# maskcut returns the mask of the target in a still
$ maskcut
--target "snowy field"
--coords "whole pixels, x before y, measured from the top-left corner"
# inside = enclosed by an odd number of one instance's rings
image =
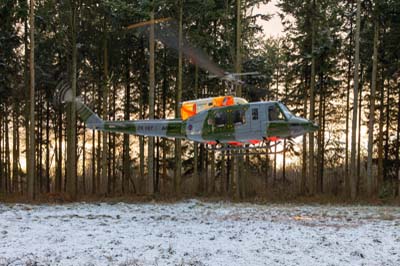
[[[400,265],[400,207],[357,207],[290,205],[263,205],[224,203],[207,203],[195,200],[189,200],[178,203],[170,204],[151,203],[145,204],[108,203],[94,204],[44,205],[0,204],[0,265],[178,265],[244,265],[248,266],[263,265]]]

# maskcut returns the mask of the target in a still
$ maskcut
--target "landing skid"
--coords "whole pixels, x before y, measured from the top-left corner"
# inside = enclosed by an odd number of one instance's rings
[[[256,155],[274,153],[283,153],[285,150],[285,146],[282,150],[276,151],[277,152],[270,150],[273,148],[278,146],[282,142],[275,142],[272,144],[269,142],[264,141],[260,144],[254,145],[246,145],[240,146],[225,144],[221,144],[221,143],[214,145],[206,145],[206,149],[209,151],[229,152],[233,152],[231,155],[235,156],[248,155]],[[237,153],[235,153],[236,150]],[[246,153],[241,153],[244,152]]]

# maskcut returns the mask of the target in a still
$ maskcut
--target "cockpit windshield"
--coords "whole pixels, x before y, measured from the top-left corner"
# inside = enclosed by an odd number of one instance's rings
[[[279,106],[282,111],[287,119],[289,119],[294,116],[284,104],[280,103],[279,102]]]

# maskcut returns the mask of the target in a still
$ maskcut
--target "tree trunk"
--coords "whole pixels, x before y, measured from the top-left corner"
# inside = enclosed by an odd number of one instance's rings
[[[10,192],[10,179],[11,159],[10,149],[9,134],[9,112],[8,107],[4,106],[4,110],[7,115],[5,115],[4,124],[4,140],[3,138],[4,144],[4,153],[3,157],[4,163],[3,165],[4,169],[5,192],[8,193]],[[9,103],[5,104],[8,105],[8,104]]]
[[[103,190],[102,185],[102,181],[101,183],[103,169],[102,162],[102,134],[103,133],[99,132],[97,134],[97,148],[96,153],[97,159],[96,157],[97,164],[96,162],[97,167],[95,187],[96,189],[96,193],[101,194]],[[99,95],[98,100],[98,104],[99,106],[98,109],[100,113],[102,109],[101,106],[101,98]],[[99,87],[102,86],[101,84]]]
[[[360,26],[361,0],[357,0],[357,10],[356,27],[355,46],[356,44],[355,51],[355,59],[354,76],[353,105],[352,128],[351,151],[351,160],[350,164],[351,176],[351,188],[350,186],[351,193],[351,197],[354,201],[357,195],[356,180],[357,182],[356,159],[356,139],[357,125],[358,103],[358,97],[359,75],[359,50],[360,43],[359,39],[360,35]]]
[[[46,173],[45,178],[46,176],[45,185],[45,192],[48,193],[50,192],[50,167],[50,104],[48,103],[46,103],[46,130],[45,128],[46,134],[46,141],[45,145],[46,149],[45,154],[46,166],[45,164]]]
[[[194,178],[197,182],[198,185],[201,181],[200,174],[199,176],[198,169],[198,143],[196,142],[194,142]],[[197,65],[195,65],[195,73],[194,94],[194,98],[197,99],[199,95],[198,96],[199,77],[199,69]],[[224,176],[223,174],[222,176]],[[222,191],[224,191],[223,189]]]
[[[160,193],[160,137],[156,137],[156,159],[155,168],[156,166],[155,173],[155,193]]]
[[[321,171],[320,172],[322,165],[321,166],[322,152],[323,154],[322,141],[323,130],[322,125],[322,115],[323,95],[323,74],[318,75],[320,80],[319,79],[320,87],[319,85],[320,91],[319,96],[318,117],[318,124],[320,125],[320,129],[318,130],[317,137],[317,163],[316,161],[317,168],[316,172],[317,176],[317,186],[316,190],[317,194],[322,192],[322,176],[320,175]]]
[[[139,170],[140,180],[143,181],[144,179],[144,170],[145,162],[144,153],[145,147],[144,138],[143,136],[139,136]],[[140,105],[140,117],[141,119],[145,116],[143,114],[144,110],[143,101],[141,98]],[[145,193],[147,192],[147,188],[141,190],[141,187],[137,188],[142,192]],[[143,183],[145,182],[140,182]]]
[[[103,85],[102,106],[103,120],[108,120],[108,100],[109,95],[108,88],[109,90],[109,85],[108,54],[108,46],[106,22],[104,18],[104,25],[103,48]],[[108,162],[108,133],[102,131],[102,145],[101,168],[101,178],[99,190],[102,194],[107,194],[108,190],[108,183],[110,176],[108,176],[108,168],[107,170]]]
[[[398,80],[397,79],[398,93],[398,102],[397,119],[396,146],[396,168],[397,182],[398,184],[396,196],[399,197],[400,195],[400,154],[399,156],[400,148],[400,81]]]
[[[63,134],[62,125],[62,117],[63,111],[61,106],[59,111],[58,112],[57,117],[56,126],[54,130],[57,132],[56,145],[56,174],[55,187],[55,191],[59,193],[62,191],[62,161],[63,163],[62,156],[63,158],[62,151],[62,142],[63,144],[62,138]]]
[[[362,93],[364,82],[363,67],[361,67],[360,73],[361,73],[359,89],[359,101],[358,106],[359,104],[358,121],[357,142],[357,168],[356,172],[357,170],[356,176],[357,174],[356,185],[356,192],[358,195],[359,191],[359,187],[361,176],[361,134],[362,114]]]
[[[300,187],[300,191],[301,195],[305,195],[307,191],[307,136],[303,134],[303,138],[302,163],[302,173]],[[305,76],[304,78],[304,93],[303,116],[307,118],[307,116],[308,94],[306,90],[307,82],[306,83],[307,78]]]
[[[235,73],[241,73],[242,69],[242,0],[236,0],[236,36],[235,45],[236,49],[235,64]],[[243,153],[240,151],[238,151],[238,154],[234,160],[237,164],[236,171],[235,176],[236,174],[236,178],[237,194],[238,192],[237,198],[243,198],[245,195],[245,187],[242,185],[246,182],[245,177],[244,170],[245,166],[243,162]],[[242,94],[242,87],[239,83],[236,87],[236,96],[241,98]]]
[[[0,115],[1,113],[0,120],[0,193],[2,194],[6,194],[6,183],[5,179],[6,177],[4,172],[3,159],[3,143],[5,139],[3,136],[3,134],[2,130],[4,126],[3,120],[4,118],[4,114],[3,107],[4,106],[0,105]]]
[[[350,184],[349,161],[349,131],[350,109],[350,102],[351,80],[352,59],[353,49],[353,19],[351,15],[350,20],[350,26],[349,49],[348,59],[347,81],[346,104],[346,121],[345,134],[346,138],[345,145],[345,165],[344,188],[344,193],[346,196],[350,195]],[[353,5],[355,4],[351,0],[351,13],[353,10]]]
[[[232,155],[232,151],[227,150],[229,151],[226,152],[227,156],[227,178],[226,176],[227,184],[227,192],[230,196],[233,193],[234,185],[233,179],[232,174],[233,176],[232,167],[233,169]]]
[[[42,123],[43,116],[42,114],[43,112],[42,107],[43,105],[42,92],[39,88],[36,92],[37,92],[35,104],[36,104],[37,115],[36,124],[36,148],[35,146],[36,154],[36,183],[35,187],[36,191],[38,194],[42,193],[43,174],[42,171],[43,167],[42,166],[42,145],[43,141],[42,136],[42,132],[43,128]]]
[[[155,85],[155,52],[154,19],[154,10],[152,10],[150,16],[151,19],[150,34],[149,48],[150,52],[149,73],[149,119],[154,119],[154,107]],[[154,137],[149,137],[148,150],[148,170],[147,195],[154,195]]]
[[[388,180],[388,175],[389,169],[388,165],[390,161],[389,156],[389,143],[390,119],[390,112],[391,114],[390,103],[391,101],[390,96],[391,92],[390,91],[390,86],[388,86],[386,96],[386,109],[385,116],[386,114],[385,120],[386,124],[385,129],[386,127],[385,138],[385,145],[384,149],[385,151],[384,156],[385,166],[383,169],[383,174],[384,180]],[[392,181],[393,181],[392,177],[391,180]]]
[[[391,105],[391,93],[390,89],[391,89],[390,85],[388,84],[387,88],[386,99],[386,109],[385,116],[386,114],[385,120],[386,124],[385,129],[386,127],[385,138],[385,144],[384,151],[385,149],[384,157],[384,161],[383,174],[384,180],[390,181],[389,180],[389,175],[392,188],[391,193],[393,192],[393,188],[394,186],[393,182],[393,178],[391,175],[390,164],[391,166],[391,160],[389,156],[390,142],[390,121],[391,113],[392,111],[390,107]],[[385,83],[386,82],[383,82],[383,87]]]
[[[383,184],[384,178],[385,168],[383,158],[384,147],[383,146],[383,136],[384,132],[383,129],[385,117],[384,110],[385,88],[385,67],[383,64],[381,67],[380,94],[380,113],[379,126],[378,149],[378,175],[377,182],[376,187],[377,185],[377,191],[379,192]],[[383,39],[382,38],[381,45],[381,50],[380,48],[381,54],[378,56],[381,58],[385,58],[385,44]],[[386,33],[386,30],[384,26],[383,29],[383,37]]]
[[[207,195],[209,191],[209,151],[207,150],[204,151],[205,157],[205,163],[204,184],[204,193]]]
[[[378,174],[376,188],[378,193],[383,181],[383,135],[384,115],[384,87],[382,83],[379,89],[380,89],[380,99],[379,114],[380,112],[379,119],[379,125],[378,146]],[[382,80],[384,79],[383,74],[382,72]]]
[[[203,193],[204,189],[204,181],[203,183],[204,177],[203,175],[204,171],[204,158],[205,160],[204,151],[204,144],[200,144],[199,160],[199,167],[198,180],[198,184],[197,191],[200,195]]]
[[[145,186],[146,182],[145,177],[145,159],[144,155],[145,149],[145,140],[143,136],[139,136],[139,178],[140,182],[139,182],[141,186],[138,187],[138,191],[142,193],[147,193],[147,187]],[[141,87],[140,89],[141,93],[139,103],[139,119],[144,119],[145,107],[145,90],[146,90],[143,78],[140,83]],[[140,59],[142,67],[143,66],[147,65],[145,62],[146,55],[145,50],[144,38],[141,38],[140,42],[141,54]],[[148,72],[143,68],[141,68],[141,75],[146,75],[144,74]]]
[[[12,192],[17,193],[21,192],[20,191],[19,186],[20,182],[19,171],[20,173],[19,165],[20,155],[20,151],[19,124],[19,114],[20,114],[17,101],[13,101],[13,111],[14,109],[13,116],[13,129],[12,136],[13,142],[12,147],[13,145],[12,152],[13,153],[12,178],[13,183],[12,186]]]
[[[183,57],[182,57],[183,27],[183,5],[182,0],[178,0],[179,12],[179,29],[178,44],[179,48],[178,51],[178,68],[177,87],[175,107],[175,116],[178,120],[180,117],[180,112],[179,107],[182,97],[182,82],[183,68],[182,61]],[[177,196],[180,196],[181,192],[181,178],[182,164],[182,160],[181,139],[175,139],[175,160],[174,183],[174,191]]]
[[[126,195],[127,194],[129,193],[129,181],[131,176],[130,169],[130,145],[129,147],[130,138],[129,134],[124,134],[123,139],[123,165],[122,169],[123,173],[122,174],[122,193]],[[129,64],[130,64],[128,56],[127,55],[125,64],[126,72],[125,96],[124,119],[126,120],[130,120],[130,104],[131,106],[130,99],[131,95],[130,78],[130,71]]]
[[[312,14],[312,23],[311,28],[312,26],[311,32],[312,30],[311,51],[312,55],[311,62],[311,70],[310,93],[310,115],[309,119],[314,122],[315,116],[315,98],[314,94],[315,88],[315,71],[316,73],[315,66],[315,51],[314,53],[315,45],[315,23],[314,14]],[[316,181],[314,169],[314,162],[315,164],[314,155],[314,133],[310,131],[309,138],[309,171],[310,189],[310,194],[314,195],[316,191]],[[316,6],[316,2],[317,1],[313,0],[312,6],[312,10],[315,10]]]
[[[211,151],[211,159],[210,157],[211,163],[210,180],[210,186],[211,186],[210,190],[211,194],[213,194],[215,193],[215,189],[216,185],[215,186],[216,180],[216,175],[215,177],[216,172],[215,170],[216,166],[215,161],[215,152],[213,151]]]
[[[91,164],[92,170],[92,191],[91,191],[94,196],[97,192],[96,175],[96,138],[96,130],[92,130],[92,160]]]
[[[285,138],[283,142],[284,149],[283,153],[282,170],[282,183],[285,184],[286,182],[286,146],[287,142]]]
[[[71,101],[68,106],[67,121],[67,185],[67,193],[73,198],[71,199],[76,199],[77,195],[77,188],[76,155],[76,105],[75,101]],[[77,68],[77,49],[76,40],[77,36],[76,29],[76,20],[77,12],[75,4],[75,1],[71,0],[69,4],[70,4],[70,23],[71,45],[72,53],[71,82],[72,98],[75,99],[76,98]]]
[[[30,55],[30,86],[29,109],[29,146],[26,148],[29,150],[27,174],[28,174],[28,185],[27,190],[29,199],[34,200],[36,195],[35,188],[35,115],[34,111],[35,101],[35,53],[34,55],[35,48],[34,35],[35,29],[34,18],[35,0],[30,0]]]
[[[64,166],[63,177],[64,175],[63,184],[63,192],[66,193],[67,193],[67,178],[68,172],[67,174],[68,169],[67,160],[64,161]],[[64,131],[65,141],[66,143],[67,141],[67,126],[66,126]],[[68,152],[67,149],[64,149],[64,158],[66,158],[68,157],[67,152]],[[68,110],[67,108],[67,112],[68,114]]]
[[[23,185],[21,179],[21,184],[22,194],[28,193],[29,179],[30,175],[28,171],[29,171],[29,146],[30,148],[29,142],[30,138],[29,134],[30,128],[29,129],[30,123],[30,83],[29,81],[30,77],[30,73],[28,73],[28,66],[30,54],[28,54],[29,47],[28,38],[28,20],[29,19],[25,18],[24,25],[24,32],[25,30],[24,39],[24,48],[25,52],[24,57],[24,94],[25,106],[24,111],[25,143],[25,151],[26,171],[27,175],[26,186]]]
[[[87,140],[86,135],[86,125],[87,124],[83,123],[83,131],[82,150],[82,192],[85,196],[87,192],[86,166],[86,144]],[[84,95],[83,94],[84,100],[84,104],[87,104],[87,93],[86,86],[83,91]]]
[[[220,178],[221,176],[220,185],[220,194],[223,196],[225,196],[227,191],[227,180],[226,176],[227,174],[226,159],[226,153],[227,152],[223,151],[221,153],[221,167]]]
[[[164,54],[163,75],[163,81],[162,102],[162,118],[166,120],[167,104],[167,100],[168,94],[167,96],[168,84],[167,62],[167,52],[165,48],[164,50]],[[167,140],[166,138],[162,138],[162,176],[160,182],[161,182],[160,186],[160,190],[166,191],[167,177],[167,151],[168,153],[167,144]]]
[[[324,154],[325,148],[325,134],[322,134],[322,140],[321,163],[320,171],[321,181],[321,190],[322,194],[324,192],[323,187],[325,167],[325,158]],[[323,100],[323,104],[322,109],[323,113],[322,118],[322,132],[325,132],[326,124],[326,103],[325,96],[324,94]]]
[[[112,159],[113,157],[112,164],[112,195],[115,195],[116,190],[117,178],[118,178],[116,170],[117,170],[117,159],[116,155],[117,155],[116,149],[116,145],[117,139],[116,133],[113,133],[112,136]],[[116,109],[117,91],[117,87],[114,83],[113,100],[113,104],[112,102],[113,110],[113,119],[115,122],[116,118]]]
[[[373,165],[372,161],[373,155],[373,145],[374,141],[373,137],[374,133],[375,111],[376,86],[377,76],[378,54],[378,47],[379,29],[379,25],[377,19],[375,19],[374,33],[373,50],[373,63],[371,84],[370,103],[370,108],[368,128],[368,147],[367,170],[367,191],[368,195],[366,196],[371,196],[375,191],[374,186]]]

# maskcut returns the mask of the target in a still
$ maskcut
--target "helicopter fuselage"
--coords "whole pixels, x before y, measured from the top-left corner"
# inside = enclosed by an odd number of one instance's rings
[[[211,144],[215,144],[224,143],[234,145],[251,144],[255,144],[264,140],[275,140],[290,137],[296,137],[311,131],[315,131],[319,128],[309,120],[294,116],[281,102],[252,102],[254,103],[237,104],[228,106],[214,107],[201,111],[185,120],[177,119],[153,120],[113,121],[106,121],[100,120],[94,123],[87,123],[89,128],[112,132],[119,132],[147,136],[156,136],[188,139],[193,141]]]
[[[306,119],[294,116],[281,102],[254,102],[246,104],[218,107],[203,111],[188,119],[185,126],[186,137],[191,140],[199,142],[207,142],[211,144],[217,143],[240,144],[253,144],[267,139],[272,140],[281,139],[289,137],[296,137],[317,129],[318,127]]]

